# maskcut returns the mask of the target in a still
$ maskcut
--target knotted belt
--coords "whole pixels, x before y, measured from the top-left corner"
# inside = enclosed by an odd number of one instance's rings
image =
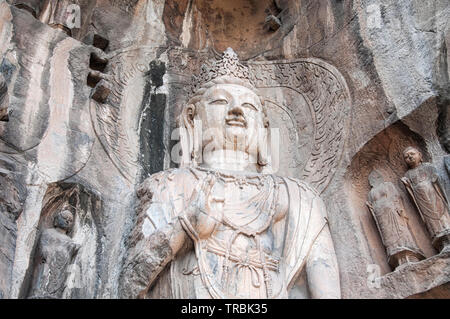
[[[253,251],[254,256],[255,255],[260,253],[255,250],[239,255],[229,252],[227,255],[227,251],[216,242],[209,241],[206,247],[207,251],[215,254],[222,257],[228,257],[229,260],[235,263],[232,269],[236,268],[239,270],[243,268],[249,269],[251,273],[252,283],[253,287],[261,287],[261,275],[256,269],[263,269],[264,267],[263,263],[258,259],[251,256]],[[279,272],[279,260],[265,253],[264,252],[266,262],[265,266],[267,270]]]

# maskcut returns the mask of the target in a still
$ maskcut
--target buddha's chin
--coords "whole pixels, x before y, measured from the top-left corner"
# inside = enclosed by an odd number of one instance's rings
[[[245,127],[237,126],[228,126],[226,129],[226,137],[227,141],[236,141],[234,140],[242,141],[240,140],[244,141],[247,137],[247,130]]]

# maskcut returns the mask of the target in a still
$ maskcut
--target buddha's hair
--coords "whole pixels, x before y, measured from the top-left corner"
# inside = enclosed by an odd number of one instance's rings
[[[416,147],[413,146],[409,146],[407,147],[403,150],[403,154],[405,154],[407,151],[412,150],[416,150],[420,155],[422,159],[423,155],[421,151]]]

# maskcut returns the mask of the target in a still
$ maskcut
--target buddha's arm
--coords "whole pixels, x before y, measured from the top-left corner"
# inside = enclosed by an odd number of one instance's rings
[[[306,266],[307,275],[309,290],[312,299],[316,299],[341,298],[340,287],[339,272],[338,265],[333,243],[328,224],[325,224],[319,234],[312,247],[307,259]],[[325,209],[323,204],[319,205],[319,209]]]
[[[146,238],[138,241],[135,247],[130,251],[122,272],[120,284],[120,293],[122,298],[144,298],[148,290],[161,272],[174,258],[186,240],[186,233],[184,232],[178,219],[175,219],[173,222],[169,223],[164,227],[156,230]]]
[[[158,225],[157,220],[162,218],[157,218],[149,223],[154,226],[148,226],[151,231],[146,230],[144,222],[133,235],[137,237],[131,239],[131,242],[136,243],[130,250],[122,272],[121,283],[121,296],[124,298],[144,298],[150,287],[164,268],[174,259],[189,237],[187,232],[186,225],[191,225],[192,228],[196,229],[198,223],[199,201],[204,201],[203,194],[209,194],[212,183],[209,178],[205,183],[199,185],[192,193],[187,205],[181,213],[164,213],[165,216],[175,216],[163,225]],[[167,202],[167,191],[164,193],[158,191],[151,194],[151,206],[144,211],[156,213],[156,215],[161,214],[161,210],[168,209],[169,206],[161,206],[161,202]]]

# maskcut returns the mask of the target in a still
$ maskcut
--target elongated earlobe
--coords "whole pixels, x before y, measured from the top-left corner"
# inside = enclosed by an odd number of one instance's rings
[[[194,122],[193,131],[193,136],[192,140],[193,142],[191,158],[193,167],[194,166],[198,166],[197,165],[202,162],[202,123],[199,119],[194,119],[193,124]]]
[[[265,128],[263,129],[259,129],[258,132],[257,153],[257,161],[259,166],[264,166],[268,165],[268,151],[269,147],[268,142],[269,138],[268,137],[268,130],[269,129]]]

